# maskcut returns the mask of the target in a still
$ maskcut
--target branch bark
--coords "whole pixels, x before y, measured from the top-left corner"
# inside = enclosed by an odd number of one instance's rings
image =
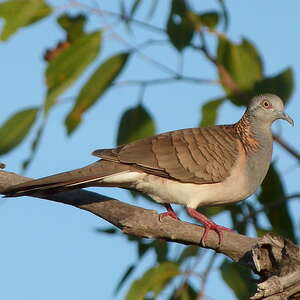
[[[200,241],[204,232],[203,227],[189,223],[176,220],[172,218],[163,218],[161,222],[156,211],[134,206],[109,197],[85,190],[73,190],[50,195],[52,196],[41,196],[40,198],[71,205],[90,212],[104,219],[119,228],[125,233],[140,237],[162,239],[169,241],[192,245],[204,246],[200,245]],[[253,246],[257,244],[258,239],[248,237],[232,232],[224,232],[224,240],[219,247],[219,237],[214,231],[210,231],[206,243],[205,247],[212,249],[229,257],[235,261],[240,261]],[[0,170],[0,194],[5,189],[12,185],[18,184],[32,179],[10,172]]]
[[[125,203],[115,199],[92,192],[84,190],[72,190],[74,191],[63,192],[47,196],[40,196],[39,198],[71,205],[90,212],[104,219],[110,223],[121,229],[124,233],[146,238],[153,238],[190,245],[197,245],[201,247],[209,248],[223,254],[237,262],[248,265],[253,271],[261,276],[262,280],[257,286],[257,291],[252,299],[274,299],[282,300],[287,298],[296,299],[295,296],[300,293],[300,248],[284,238],[271,234],[266,235],[262,238],[253,238],[245,236],[232,232],[224,232],[224,239],[221,245],[219,245],[219,236],[214,232],[210,230],[205,246],[199,244],[204,231],[203,227],[171,218],[164,218],[161,222],[156,211],[146,209]],[[0,170],[0,193],[10,186],[31,180],[30,178],[21,176],[17,174]]]

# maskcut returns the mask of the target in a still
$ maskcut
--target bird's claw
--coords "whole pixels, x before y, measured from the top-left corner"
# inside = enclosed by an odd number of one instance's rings
[[[173,211],[166,211],[168,212],[160,213],[159,216],[159,221],[162,221],[162,219],[168,216],[169,216],[177,220],[180,220],[177,216],[175,212]]]

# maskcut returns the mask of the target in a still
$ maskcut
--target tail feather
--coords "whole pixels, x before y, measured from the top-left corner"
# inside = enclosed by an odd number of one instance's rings
[[[89,186],[93,186],[93,182],[97,182],[103,178],[110,175],[128,170],[130,169],[130,166],[113,162],[102,160],[97,161],[97,162],[82,168],[69,171],[26,182],[16,185],[10,187],[3,191],[3,194],[7,197],[28,195],[41,194],[57,193],[65,190],[76,189]]]

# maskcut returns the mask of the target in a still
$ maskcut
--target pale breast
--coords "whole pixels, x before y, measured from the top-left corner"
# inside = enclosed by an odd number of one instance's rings
[[[162,203],[172,203],[184,205],[188,207],[195,208],[202,206],[214,206],[237,202],[244,199],[253,193],[257,187],[250,186],[245,172],[246,164],[246,158],[242,155],[236,162],[232,169],[231,174],[226,180],[220,183],[208,184],[201,184],[181,183],[171,180],[151,175],[145,175],[141,181],[135,186],[135,188],[147,194],[156,201]]]
[[[253,193],[254,193],[257,187],[250,184],[246,169],[247,171],[246,156],[240,147],[241,152],[231,170],[230,175],[223,182],[210,184],[204,184],[184,183],[150,174],[135,172],[128,172],[112,175],[102,180],[102,185],[118,185],[122,187],[133,188],[148,195],[156,201],[160,203],[171,203],[180,204],[191,208],[195,208],[203,206],[211,206],[222,205],[237,202],[244,199]]]

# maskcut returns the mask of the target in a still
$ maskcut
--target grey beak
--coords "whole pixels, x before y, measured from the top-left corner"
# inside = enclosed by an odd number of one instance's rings
[[[280,118],[287,121],[289,123],[293,126],[294,126],[294,122],[292,118],[287,114],[285,112],[281,112],[280,114]]]

